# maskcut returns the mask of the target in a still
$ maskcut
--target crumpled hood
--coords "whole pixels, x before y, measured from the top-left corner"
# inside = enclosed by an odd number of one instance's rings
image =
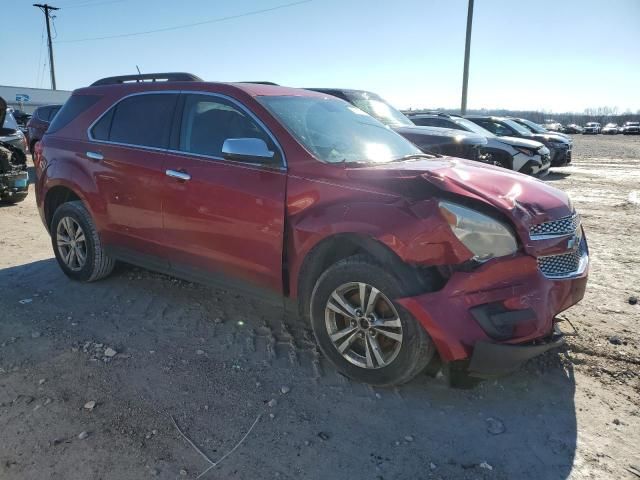
[[[429,137],[441,137],[453,140],[455,143],[469,145],[486,145],[487,141],[484,136],[474,133],[455,129],[424,126],[397,126],[392,129],[404,136],[410,135],[412,137],[422,136]]]
[[[539,141],[526,139],[517,137],[503,136],[496,136],[495,139],[500,142],[516,147],[523,147],[530,148],[536,150],[542,146],[543,146]]]
[[[567,144],[571,142],[565,136],[553,133],[531,133],[535,140],[554,142]]]
[[[391,163],[348,169],[347,176],[354,181],[371,182],[384,185],[385,181],[413,180],[420,178],[441,190],[481,201],[494,207],[510,218],[519,226],[527,226],[533,223],[539,223],[570,215],[573,211],[569,197],[566,193],[532,177],[485,164],[449,157]]]

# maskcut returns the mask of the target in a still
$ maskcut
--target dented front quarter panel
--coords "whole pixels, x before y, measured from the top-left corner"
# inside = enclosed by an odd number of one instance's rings
[[[420,209],[399,194],[389,192],[364,183],[349,182],[347,173],[339,167],[327,167],[336,169],[334,177],[321,179],[290,175],[288,180],[287,207],[288,242],[290,281],[290,295],[295,298],[297,294],[298,277],[304,260],[310,251],[324,239],[340,234],[353,234],[376,240],[395,253],[400,259],[409,264],[429,266],[433,265],[458,264],[470,259],[473,255],[456,238],[438,211],[436,199],[428,199],[420,202]]]

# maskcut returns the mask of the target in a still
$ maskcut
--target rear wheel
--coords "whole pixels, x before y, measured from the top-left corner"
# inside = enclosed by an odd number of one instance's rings
[[[81,201],[74,201],[63,204],[55,211],[50,228],[53,249],[59,265],[65,274],[72,279],[85,282],[92,282],[108,276],[112,271],[116,262],[105,254],[97,230],[89,213]]]
[[[426,331],[411,315],[392,299],[403,297],[401,284],[395,277],[367,256],[357,255],[338,262],[325,271],[318,280],[311,297],[311,322],[314,333],[321,350],[340,372],[354,380],[378,386],[398,385],[407,382],[423,370],[435,354],[434,345]]]

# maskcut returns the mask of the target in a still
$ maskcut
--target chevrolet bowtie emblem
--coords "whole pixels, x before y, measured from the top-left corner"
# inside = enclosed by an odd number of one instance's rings
[[[580,243],[581,238],[579,234],[575,234],[568,240],[567,245],[567,249],[573,251],[577,249]]]

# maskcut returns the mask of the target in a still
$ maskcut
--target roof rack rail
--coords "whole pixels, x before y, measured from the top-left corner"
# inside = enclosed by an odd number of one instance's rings
[[[266,85],[279,86],[279,84],[269,81],[242,81],[237,83],[254,84],[259,84]]]
[[[169,72],[167,73],[160,73],[138,74],[124,75],[120,76],[106,77],[96,81],[90,86],[98,86],[131,83],[166,81],[204,81],[200,78],[193,74],[182,72]]]

